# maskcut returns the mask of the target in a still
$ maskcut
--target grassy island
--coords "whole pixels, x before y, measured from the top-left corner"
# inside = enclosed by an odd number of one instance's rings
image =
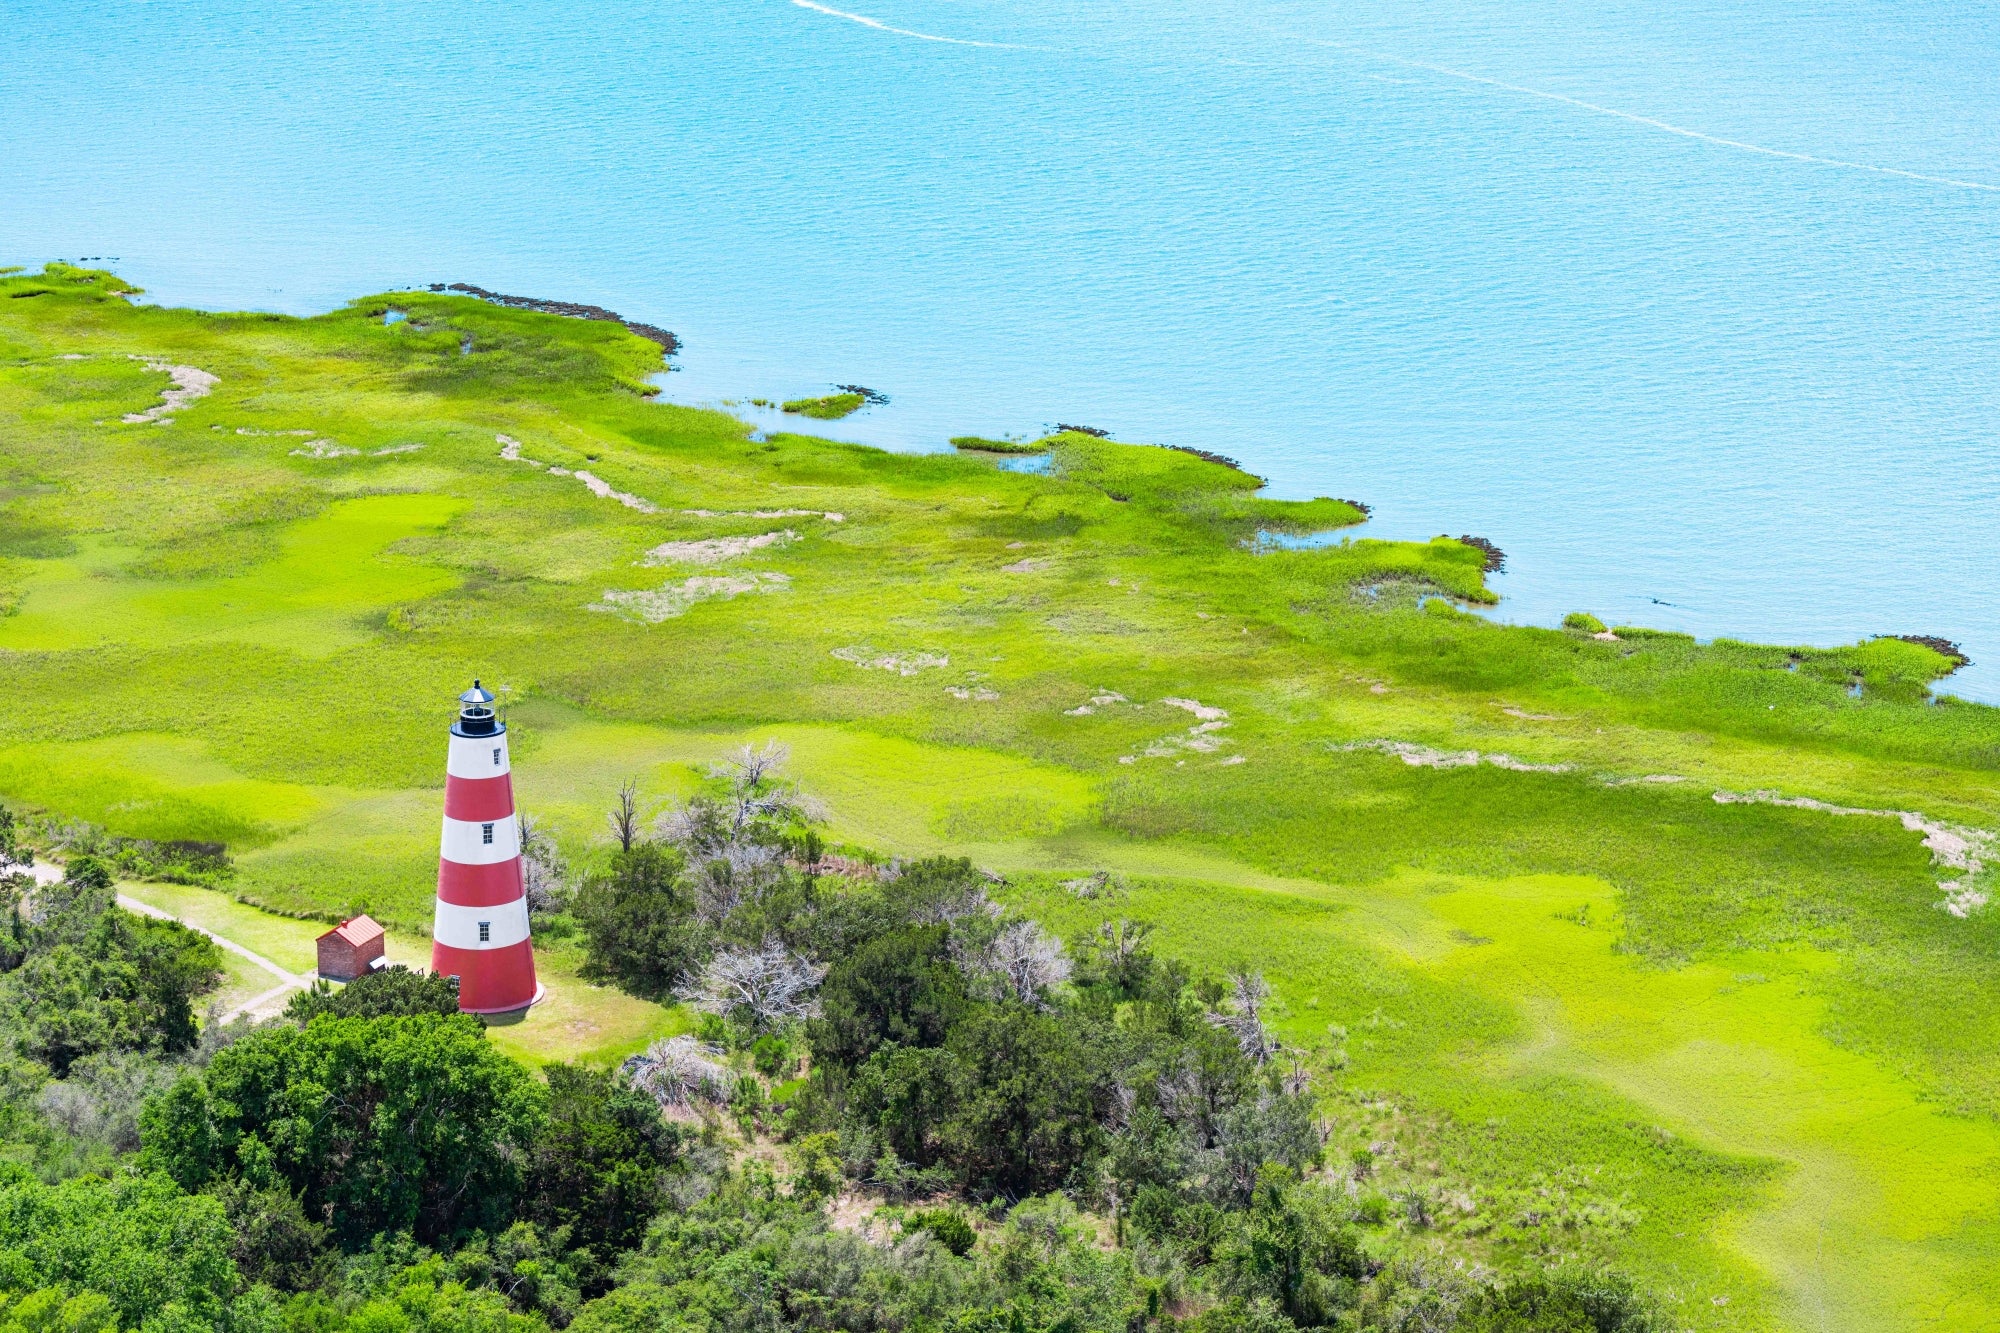
[[[1029,441],[994,439],[976,436],[955,436],[948,441],[955,449],[964,452],[1006,455],[1037,455],[1047,453],[1051,445],[1047,438]]]
[[[1985,868],[2000,817],[2000,712],[1930,693],[1955,663],[1933,646],[1885,637],[1834,650],[1695,640],[1576,617],[1562,630],[1498,626],[1464,608],[1491,602],[1482,550],[1453,539],[1260,548],[1256,533],[1331,531],[1364,517],[1345,500],[1273,501],[1247,473],[1180,451],[1060,433],[1044,475],[961,454],[899,455],[796,433],[758,440],[731,416],[648,400],[661,348],[621,327],[422,291],[379,294],[315,319],[132,306],[113,274],[57,266],[0,282],[0,800],[129,839],[223,843],[234,871],[216,884],[240,903],[322,921],[363,909],[410,938],[428,931],[449,702],[475,675],[505,691],[520,804],[573,863],[605,863],[605,809],[628,778],[642,812],[704,791],[711,763],[777,740],[838,865],[969,857],[996,903],[1037,920],[1077,951],[1138,921],[1192,989],[1256,973],[1264,1023],[1296,1062],[1326,1137],[1315,1179],[1359,1240],[1350,1275],[1608,1265],[1659,1304],[1662,1330],[2000,1328],[2000,927]],[[1060,1224],[1112,1248],[1145,1219],[1114,1204]],[[849,394],[783,404],[806,417],[841,417],[863,401]],[[1152,1319],[1198,1315],[1194,1296],[1155,1293]],[[951,1247],[966,1223],[909,1215]],[[684,1327],[606,1314],[589,1328]]]
[[[829,395],[784,401],[781,405],[782,412],[800,415],[817,420],[837,420],[847,417],[864,406],[867,400],[863,394],[856,392],[842,392]]]

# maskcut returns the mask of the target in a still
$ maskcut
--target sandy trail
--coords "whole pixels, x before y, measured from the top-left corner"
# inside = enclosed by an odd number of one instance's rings
[[[1481,752],[1475,749],[1449,751],[1410,742],[1378,739],[1332,747],[1341,752],[1372,751],[1393,756],[1410,766],[1442,769],[1488,765],[1511,771],[1533,773],[1565,773],[1574,770],[1570,764],[1532,764],[1502,752]]]
[[[522,442],[504,434],[496,434],[495,440],[502,446],[498,455],[503,461],[519,462],[536,469],[545,469],[552,476],[564,477],[573,476],[584,484],[597,497],[613,500],[627,508],[646,514],[655,514],[661,511],[657,505],[637,495],[617,490],[604,480],[585,470],[574,470],[544,463],[521,455]]]
[[[1933,864],[1964,872],[1961,877],[1940,881],[1938,888],[1946,895],[1937,906],[1955,917],[1964,918],[1987,903],[1990,895],[1971,884],[1985,867],[1996,837],[1988,831],[1931,820],[1917,812],[1842,806],[1808,797],[1787,797],[1778,791],[1762,790],[1745,793],[1717,790],[1712,797],[1717,804],[1765,804],[1816,811],[1839,816],[1870,816],[1896,818],[1907,831],[1923,834],[1922,845],[1931,852]]]
[[[196,400],[209,395],[220,381],[218,377],[196,367],[172,364],[161,359],[131,353],[133,359],[141,361],[148,370],[167,373],[172,385],[162,392],[162,402],[141,413],[128,413],[121,419],[127,424],[138,424],[164,421]]]
[[[648,551],[639,563],[648,567],[674,563],[697,565],[710,565],[765,548],[797,541],[797,533],[789,529],[752,536],[740,536],[666,542]]]
[[[719,511],[699,508],[695,509],[684,509],[678,512],[686,516],[709,518],[733,518],[748,517],[764,519],[794,517],[817,517],[833,523],[843,523],[846,517],[840,512],[789,508],[765,510],[739,511]]]
[[[639,623],[656,624],[682,615],[699,602],[718,599],[727,600],[745,594],[783,591],[790,587],[790,576],[774,572],[759,572],[739,575],[694,576],[679,584],[669,584],[653,590],[615,590],[605,592],[602,602],[589,605],[588,610],[613,613]]]

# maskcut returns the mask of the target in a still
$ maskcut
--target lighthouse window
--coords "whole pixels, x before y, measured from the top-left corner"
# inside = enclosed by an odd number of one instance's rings
[[[502,759],[502,750],[497,747],[492,750],[493,766],[500,766]]]
[[[478,935],[479,941],[483,943],[490,942],[490,922],[484,921],[478,922]]]
[[[489,845],[493,843],[494,839],[494,823],[482,823],[482,843]]]

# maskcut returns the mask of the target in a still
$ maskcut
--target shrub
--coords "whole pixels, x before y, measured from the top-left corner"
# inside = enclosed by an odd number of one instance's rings
[[[447,1016],[459,1013],[459,978],[418,972],[401,965],[394,965],[366,974],[337,988],[321,979],[311,990],[293,996],[285,1015],[303,1024],[324,1013],[336,1017],[372,1018],[426,1014]]]
[[[615,853],[608,871],[588,878],[578,892],[572,912],[586,934],[586,976],[614,980],[638,995],[657,999],[667,996],[687,977],[699,970],[707,944],[707,932],[696,916],[696,902],[679,853],[659,843],[638,842]]]
[[[926,1232],[953,1254],[962,1257],[972,1249],[976,1241],[976,1233],[971,1225],[958,1211],[948,1208],[935,1208],[916,1211],[906,1220],[904,1227],[905,1233]]]
[[[1562,622],[1564,628],[1593,634],[1606,632],[1606,624],[1590,613],[1578,611],[1569,613]]]

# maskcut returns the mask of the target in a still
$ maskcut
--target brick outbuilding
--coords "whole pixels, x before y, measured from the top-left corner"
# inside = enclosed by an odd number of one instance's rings
[[[319,977],[339,981],[348,981],[386,966],[384,928],[364,914],[342,922],[317,939],[317,969]]]

